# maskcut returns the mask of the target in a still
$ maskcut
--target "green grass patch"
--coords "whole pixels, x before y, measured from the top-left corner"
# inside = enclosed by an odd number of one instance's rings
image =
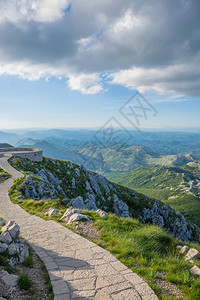
[[[22,289],[27,291],[31,289],[29,288],[31,288],[33,284],[31,279],[26,275],[24,274],[20,274],[18,281],[18,286]]]

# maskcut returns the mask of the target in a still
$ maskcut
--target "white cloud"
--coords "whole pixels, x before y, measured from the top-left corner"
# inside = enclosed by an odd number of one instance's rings
[[[110,79],[109,83],[122,85],[128,88],[137,89],[141,92],[152,91],[163,94],[170,93],[176,94],[178,90],[182,95],[190,94],[191,96],[195,96],[199,94],[200,78],[200,69],[196,66],[200,65],[200,52],[199,55],[196,57],[189,63],[176,64],[171,66],[152,68],[139,68],[137,67],[126,70],[124,70],[110,74],[108,77]]]
[[[95,94],[100,92],[104,90],[103,89],[101,82],[101,78],[96,74],[88,74],[90,75],[84,74],[80,74],[82,75],[74,76],[70,76],[68,81],[68,85],[71,90],[75,90],[79,91],[84,94]]]
[[[200,95],[199,73],[200,65],[199,53],[200,45],[200,7],[197,1],[170,0],[166,1],[154,0],[94,0],[6,0],[0,0],[0,74],[6,74],[15,75],[32,80],[36,80],[42,77],[48,78],[52,76],[69,78],[68,85],[72,90],[78,90],[82,93],[97,93],[103,91],[102,82],[102,74],[112,73],[112,83],[118,84],[131,88],[135,87],[141,91],[152,90],[160,93],[170,92],[192,96]],[[66,10],[70,3],[71,9]]]
[[[64,16],[64,11],[67,7],[70,1],[66,0],[31,0],[33,1],[27,0],[19,0],[13,1],[9,0],[5,1],[4,0],[0,0],[0,21],[9,21],[13,23],[17,23],[21,21],[25,21],[48,22],[53,22],[60,19]]]

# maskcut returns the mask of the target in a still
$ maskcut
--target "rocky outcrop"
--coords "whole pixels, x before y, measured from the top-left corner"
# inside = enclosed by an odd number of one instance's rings
[[[200,242],[200,230],[196,225],[189,223],[185,220],[184,216],[174,210],[168,206],[157,200],[156,200],[153,205],[150,202],[148,208],[144,207],[143,211],[140,217],[140,218],[145,224],[146,222],[153,223],[158,226],[161,227],[165,227],[167,231],[173,235],[176,238],[181,239],[179,240],[189,241],[193,240],[197,242]]]
[[[8,250],[9,256],[7,259],[7,261],[11,266],[15,266],[16,264],[20,264],[24,262],[25,258],[29,256],[29,249],[24,240],[23,239],[19,239],[18,237],[20,233],[20,228],[16,223],[15,221],[11,220],[6,225],[1,228],[2,232],[0,236],[0,253],[4,253],[7,249]]]
[[[19,235],[20,231],[20,227],[17,225],[15,221],[11,220],[12,221],[9,221],[6,225],[2,227],[2,232],[5,233],[10,233],[8,234],[12,237],[11,238],[15,240]],[[0,237],[1,239],[1,235]]]
[[[22,170],[26,170],[27,177],[20,187],[19,190],[21,194],[17,195],[18,197],[32,198],[36,200],[49,198],[52,199],[61,198],[64,203],[75,208],[91,210],[96,210],[101,209],[107,212],[112,212],[121,217],[127,218],[132,217],[140,219],[143,223],[151,223],[164,228],[175,237],[182,240],[200,242],[200,230],[196,225],[189,223],[185,220],[184,216],[177,212],[173,209],[159,201],[138,193],[129,189],[112,183],[102,176],[93,172],[87,171],[84,167],[67,162],[50,159],[46,159],[40,164],[35,165],[27,161],[21,160],[18,167]]]
[[[127,204],[121,200],[121,201],[117,199],[115,199],[114,202],[113,208],[116,215],[120,216],[121,217],[128,218],[130,217],[129,212],[129,208]]]
[[[82,197],[80,196],[79,196],[76,198],[71,200],[68,205],[73,207],[76,208],[85,209],[85,205]]]

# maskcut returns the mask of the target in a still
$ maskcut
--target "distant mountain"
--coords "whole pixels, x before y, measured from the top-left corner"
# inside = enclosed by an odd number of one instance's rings
[[[127,131],[114,129],[113,132],[119,141],[124,140],[123,144],[124,148],[132,146],[138,146],[149,152],[155,152],[161,156],[168,155],[182,155],[191,154],[198,155],[200,147],[200,132],[172,132],[162,131],[160,132],[140,131],[128,129],[128,133],[133,137],[127,140],[123,138],[127,135]],[[43,129],[27,130],[22,130],[12,132],[10,131],[0,131],[0,143],[19,144],[19,141],[26,139],[32,139],[36,141],[40,141],[45,140],[53,145],[57,147],[62,147],[70,145],[89,144],[98,146],[103,144],[105,147],[104,138],[104,133],[103,129],[98,130],[98,139],[97,136],[97,130],[93,129]],[[28,144],[23,142],[22,144]]]
[[[175,155],[161,156],[150,150],[137,145],[128,146],[120,145],[110,145],[104,146],[100,144],[96,145],[91,142],[86,144],[76,140],[70,141],[52,137],[45,140],[35,140],[31,138],[25,139],[16,144],[18,145],[16,146],[42,148],[46,157],[69,160],[75,163],[82,164],[87,168],[105,175],[109,180],[119,175],[119,172],[127,172],[142,166],[156,164],[170,166],[180,166],[192,161],[194,159],[189,155]]]
[[[190,162],[186,164],[178,167],[169,167],[157,165],[147,166],[143,166],[125,174],[123,174],[113,179],[114,182],[122,185],[137,191],[143,193],[147,194],[148,196],[155,197],[160,200],[161,200],[175,209],[181,212],[188,220],[192,220],[194,222],[199,226],[200,224],[200,217],[199,219],[200,211],[200,162]]]
[[[0,131],[0,143],[5,143],[12,144],[14,145],[18,140],[19,142],[20,136],[18,135],[13,133],[3,132],[5,131]]]
[[[5,143],[0,143],[0,148],[12,148],[13,146],[9,144]]]

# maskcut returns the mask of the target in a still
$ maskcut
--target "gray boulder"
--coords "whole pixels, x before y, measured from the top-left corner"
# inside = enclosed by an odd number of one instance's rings
[[[24,261],[29,255],[29,250],[28,246],[24,243],[18,242],[12,242],[8,247],[8,251],[11,256],[12,256],[8,261],[9,265],[14,266],[17,264],[22,264]]]
[[[196,267],[198,266],[194,266],[190,269],[190,273],[193,275],[200,276],[200,268]]]
[[[126,218],[130,218],[128,207],[128,205],[124,202],[121,200],[116,200],[118,199],[114,200],[114,204],[113,207],[114,211],[117,216]]]
[[[96,206],[95,202],[89,199],[86,199],[85,204],[85,209],[90,210],[97,210],[97,206]]]
[[[106,218],[108,215],[108,213],[100,209],[99,208],[96,212],[96,213],[98,216]]]
[[[5,243],[0,242],[0,253],[2,253],[6,251],[8,247],[9,246]]]
[[[50,208],[49,209],[47,212],[48,215],[50,216],[54,215],[58,213],[60,213],[60,211],[58,209]]]
[[[88,220],[90,219],[86,216],[78,213],[76,213],[70,216],[68,221],[67,224],[71,224],[75,222],[80,221],[84,219]]]
[[[2,271],[0,274],[0,278],[3,283],[12,288],[17,286],[17,284],[19,277],[16,275],[10,274],[6,271]]]
[[[10,221],[6,224],[6,225],[2,227],[2,232],[8,231],[12,238],[15,239],[19,236],[20,230],[20,228],[18,224],[16,224],[16,222],[12,220]]]
[[[76,208],[84,209],[85,207],[85,205],[82,197],[80,196],[78,196],[78,197],[71,200],[68,205]]]
[[[0,242],[5,243],[8,245],[12,242],[12,238],[8,231],[4,231],[0,236]]]
[[[192,248],[191,248],[187,253],[185,257],[186,260],[200,259],[200,254],[196,249]]]
[[[71,209],[69,207],[61,218],[61,220],[63,220],[67,222],[68,222],[68,221],[70,217],[70,216],[76,213],[82,213],[82,210],[78,209]]]
[[[66,198],[65,198],[61,200],[63,201],[62,202],[66,205],[68,204],[69,200]]]
[[[71,223],[79,221],[83,219],[89,220],[90,219],[86,216],[82,214],[81,215],[82,211],[83,210],[77,209],[67,209],[65,213],[62,217],[61,220],[63,220],[69,224],[73,224]]]

